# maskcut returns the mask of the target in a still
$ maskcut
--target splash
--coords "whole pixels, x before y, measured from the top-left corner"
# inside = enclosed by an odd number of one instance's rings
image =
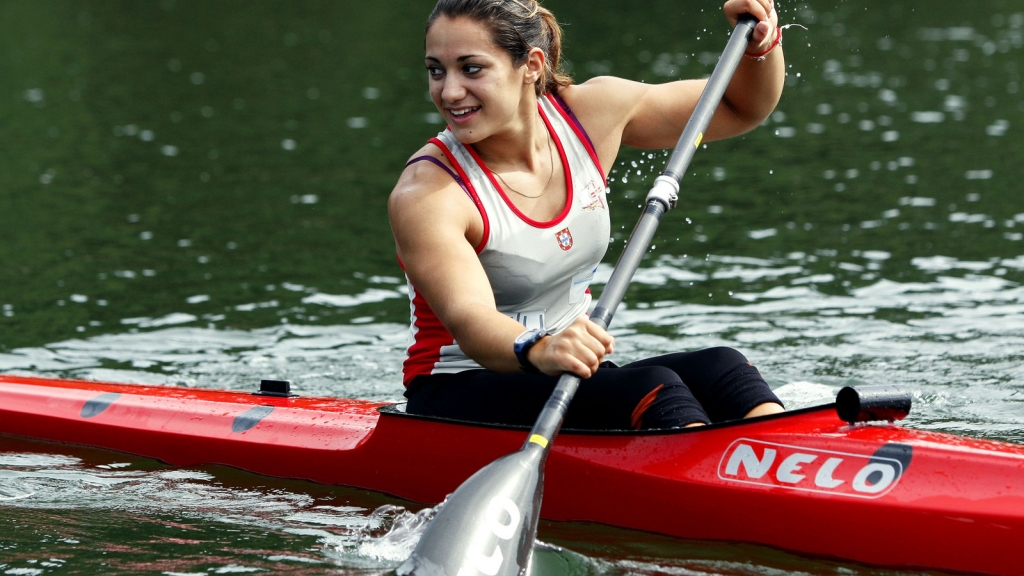
[[[360,555],[382,561],[400,563],[410,556],[423,533],[427,524],[435,515],[439,507],[425,509],[412,513],[399,506],[385,505],[375,510],[369,517],[367,526],[361,530],[358,546],[358,551]],[[378,535],[382,530],[383,534]]]
[[[342,566],[385,570],[394,569],[409,557],[423,533],[427,524],[434,516],[439,507],[427,508],[414,513],[395,505],[383,505],[374,510],[366,519],[366,523],[357,528],[345,539],[328,541],[324,554]]]

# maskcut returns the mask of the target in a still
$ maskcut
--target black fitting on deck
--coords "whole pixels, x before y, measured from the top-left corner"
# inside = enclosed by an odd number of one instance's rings
[[[268,380],[261,380],[259,391],[253,393],[253,395],[261,396],[284,397],[297,397],[298,394],[291,393],[290,387],[291,385],[290,381]]]
[[[910,392],[900,386],[892,385],[872,385],[874,386],[844,387],[838,394],[836,400],[836,409],[840,419],[851,424],[857,422],[880,421],[894,421],[903,419],[909,414],[912,402]]]

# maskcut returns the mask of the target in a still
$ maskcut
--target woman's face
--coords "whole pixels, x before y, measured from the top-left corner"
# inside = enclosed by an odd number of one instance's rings
[[[431,99],[459,141],[468,144],[476,143],[505,129],[514,127],[525,102],[535,107],[525,96],[533,93],[533,83],[536,75],[528,64],[516,67],[508,54],[493,42],[490,30],[483,24],[467,18],[451,19],[443,16],[436,19],[427,32],[425,62],[428,74]]]

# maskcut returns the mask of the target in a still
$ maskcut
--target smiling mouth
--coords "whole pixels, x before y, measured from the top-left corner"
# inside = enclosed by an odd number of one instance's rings
[[[449,112],[453,117],[457,118],[465,116],[477,111],[481,108],[479,106],[475,107],[457,110],[449,110]]]

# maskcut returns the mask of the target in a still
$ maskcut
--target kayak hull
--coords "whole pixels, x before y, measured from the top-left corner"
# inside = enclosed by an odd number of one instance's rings
[[[1024,575],[1024,567],[1013,552],[1024,535],[1024,446],[915,430],[888,423],[847,425],[829,405],[756,419],[677,431],[592,433],[563,431],[556,440],[547,463],[542,517],[553,520],[588,521],[682,537],[756,543],[805,554],[898,568],[919,568],[1005,575]],[[405,415],[397,404],[329,398],[283,398],[213,390],[0,376],[0,434],[94,446],[155,458],[177,466],[224,464],[261,474],[364,488],[427,504],[440,502],[479,468],[521,447],[527,430]]]

